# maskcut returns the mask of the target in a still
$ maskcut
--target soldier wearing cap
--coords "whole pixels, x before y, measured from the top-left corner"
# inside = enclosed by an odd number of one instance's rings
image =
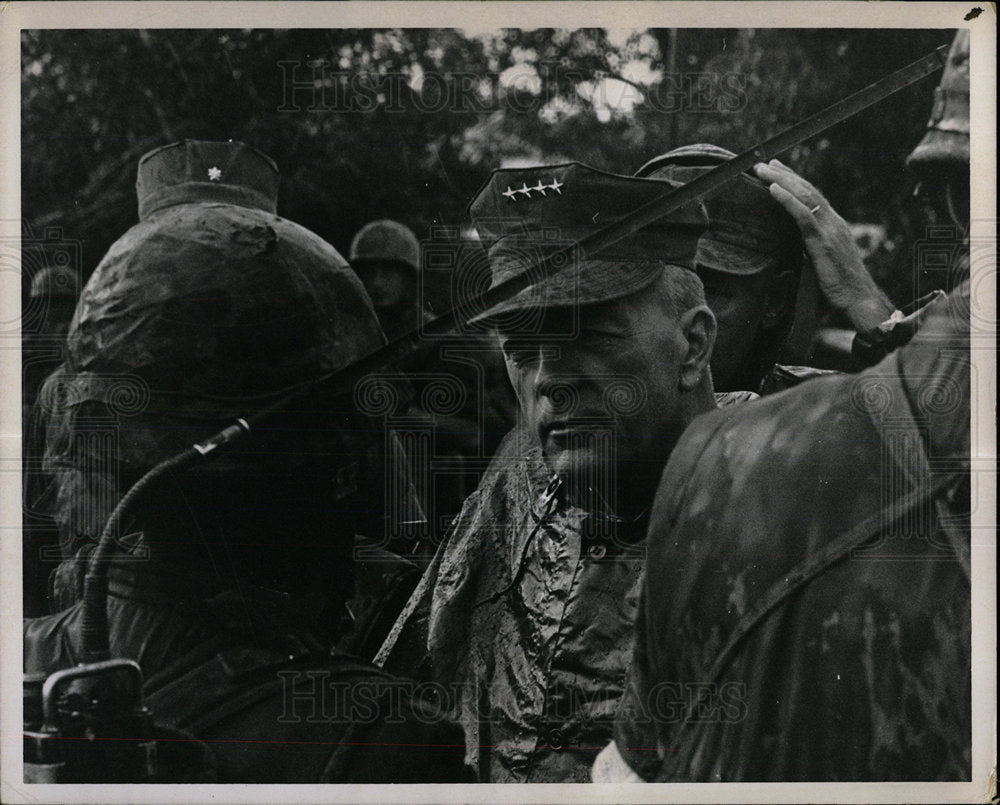
[[[719,333],[711,364],[715,390],[758,390],[771,371],[791,328],[802,265],[802,241],[794,221],[770,197],[764,184],[745,173],[704,200],[709,216],[709,227],[699,240],[696,269],[703,282],[710,305],[719,323]],[[685,184],[736,155],[724,149],[704,143],[678,148],[650,160],[636,172],[636,176],[668,179]]]
[[[745,173],[704,200],[709,214],[709,228],[699,241],[697,271],[705,286],[706,295],[720,327],[711,370],[717,391],[751,390],[766,395],[829,372],[805,366],[786,366],[777,363],[792,335],[793,325],[808,331],[808,323],[796,317],[796,302],[804,290],[815,286],[825,299],[851,322],[857,332],[852,351],[859,368],[873,364],[913,334],[920,312],[937,295],[931,295],[899,312],[874,281],[864,265],[848,225],[813,185],[777,160],[755,166],[756,177]],[[736,154],[713,145],[696,144],[674,149],[647,162],[635,175],[688,183]],[[803,279],[803,248],[808,255],[808,282]],[[798,333],[795,340],[801,342],[808,333]]]
[[[136,660],[145,676],[145,699],[158,722],[206,742],[212,763],[203,775],[216,782],[441,781],[462,779],[461,755],[447,749],[457,738],[434,709],[411,697],[388,675],[364,661],[329,653],[345,624],[343,604],[352,583],[352,537],[380,524],[385,435],[347,400],[329,400],[312,393],[256,431],[247,442],[149,490],[123,525],[109,577],[108,613],[111,657]],[[111,247],[85,287],[68,335],[65,366],[46,383],[47,461],[56,485],[53,513],[79,557],[59,578],[62,599],[76,597],[75,573],[111,510],[130,486],[151,467],[246,415],[361,357],[384,342],[364,289],[343,258],[320,237],[275,214],[279,173],[270,158],[241,143],[185,141],[150,152],[140,162],[138,174],[139,222]],[[24,621],[24,672],[48,673],[80,662],[81,602],[55,614]],[[163,780],[187,779],[189,770],[166,770]]]
[[[865,328],[893,309],[864,268],[845,222],[829,207],[820,216],[806,208],[807,222],[799,214],[803,199],[822,197],[813,187],[779,163],[758,167],[771,186],[747,174],[707,201],[710,223],[697,246],[696,273],[704,281],[706,302],[718,318],[719,333],[712,355],[712,374],[728,392],[715,395],[719,406],[754,398],[751,389],[767,394],[831,372],[812,368],[774,365],[791,328],[802,265],[803,236],[825,292]],[[543,509],[551,472],[531,430],[518,429],[510,434],[496,453],[490,477],[466,506],[455,533],[461,533],[464,519],[470,520],[469,534],[481,534],[494,521],[515,520],[525,511]],[[394,669],[408,668],[427,652],[430,603],[414,596],[378,658]],[[650,173],[653,178],[687,182],[732,155],[713,146],[701,145],[678,149],[651,162],[639,173]],[[626,671],[632,638],[629,604],[603,610],[605,645],[611,646],[604,671]],[[875,360],[896,341],[913,333],[913,326],[903,325],[864,356],[868,362]],[[623,573],[603,587],[615,600],[630,602],[629,574]],[[594,485],[590,485],[591,524],[609,507],[600,505]],[[581,521],[560,524],[578,538],[587,531]],[[432,585],[426,578],[422,588],[425,598],[430,598]],[[580,772],[568,762],[566,774],[573,776]],[[516,192],[522,188],[513,182],[508,190]],[[607,701],[617,700],[617,693],[610,692]],[[646,496],[636,486],[636,499]],[[915,325],[918,315],[906,319]],[[592,546],[598,554],[604,546]],[[513,536],[504,538],[520,545]]]
[[[712,377],[718,406],[753,399],[754,391],[771,392],[828,372],[807,367],[774,366],[791,327],[802,264],[802,240],[796,222],[758,179],[747,174],[707,201],[709,225],[698,241],[695,271],[704,284],[704,296],[720,324],[712,356]],[[518,525],[489,525],[525,517],[523,513],[546,508],[553,462],[572,455],[572,449],[554,457],[547,456],[530,424],[531,395],[521,394],[521,406],[529,421],[508,435],[497,451],[490,473],[466,505],[453,537],[481,538],[483,530],[508,531],[496,540],[519,545]],[[593,699],[604,689],[609,710],[617,697],[615,682],[629,665],[634,592],[629,586],[643,565],[640,558],[619,558],[619,568],[631,568],[601,582],[613,605],[597,607],[605,647],[604,667],[577,686]],[[432,583],[425,576],[422,605],[415,596],[378,657],[395,670],[408,669],[426,655]],[[587,483],[583,494],[589,521],[564,519],[557,524],[569,540],[583,540],[590,560],[608,549],[593,533],[608,531],[606,514],[613,511],[616,527],[626,501],[604,502],[601,484]],[[640,172],[658,180],[687,182],[733,155],[714,146],[698,145],[676,150],[650,162]],[[862,266],[852,242],[840,243],[847,256],[837,255],[860,303],[867,303],[867,294],[884,299]],[[565,191],[512,178],[495,213],[499,218],[525,208],[525,189],[539,200]],[[608,265],[603,273],[592,272],[566,294],[601,295],[601,281],[624,295],[630,273]],[[504,276],[503,244],[517,248],[515,233],[493,232],[487,219],[476,222],[486,242],[503,241],[490,252],[495,274]],[[657,253],[657,248],[674,248],[677,238],[632,240],[631,249],[652,248],[642,258],[649,267],[658,261],[673,262],[672,252]],[[659,468],[636,472],[634,463],[616,478],[626,477],[639,508],[648,503],[649,488],[640,483],[644,476],[657,477]],[[522,299],[512,302],[513,313],[544,309],[560,292],[556,289],[538,293],[532,307]],[[554,396],[574,397],[578,391],[564,378],[551,384]],[[550,450],[570,444],[574,434],[551,429]],[[567,237],[567,228],[557,219],[532,225],[550,224],[549,237]],[[565,759],[565,779],[582,777],[581,767]],[[620,422],[612,427],[623,439],[641,446],[642,439],[630,438]],[[844,232],[847,226],[831,210],[826,229],[838,222]],[[572,578],[571,569],[552,570],[554,577]],[[560,754],[565,758],[584,756],[571,748]],[[563,323],[564,336],[574,332],[572,320]],[[544,779],[559,779],[558,773],[549,768]],[[585,220],[571,234],[588,232]],[[513,357],[518,355],[516,336],[511,342]],[[576,592],[580,601],[590,601],[587,593]],[[593,225],[605,220],[599,211]],[[570,483],[564,473],[559,483]],[[591,734],[602,734],[598,725]],[[630,527],[641,530],[641,522]]]
[[[572,255],[564,270],[552,275],[530,275],[526,289],[478,317],[496,328],[521,410],[520,426],[510,433],[466,505],[379,655],[386,666],[433,679],[454,695],[451,704],[466,733],[467,760],[484,780],[496,782],[583,781],[610,723],[627,668],[649,494],[674,443],[690,419],[716,407],[708,367],[716,327],[693,266],[698,237],[707,223],[702,208],[690,206],[585,260]],[[488,253],[494,284],[526,271],[535,263],[663,193],[660,182],[611,175],[575,164],[496,171],[470,205],[471,218]]]

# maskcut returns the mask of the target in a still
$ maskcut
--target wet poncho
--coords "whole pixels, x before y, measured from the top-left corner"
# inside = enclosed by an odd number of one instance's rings
[[[203,782],[231,783],[408,782],[466,782],[470,776],[462,761],[461,730],[446,721],[433,705],[421,701],[416,685],[394,678],[359,658],[332,652],[320,637],[303,624],[306,619],[291,597],[245,584],[205,597],[213,579],[196,568],[142,562],[111,568],[109,606],[112,654],[138,661],[145,678],[144,697],[158,724],[180,730],[190,742],[201,741],[208,761]],[[75,665],[82,613],[79,603],[62,612],[24,621],[25,672],[50,672]],[[163,763],[159,782],[185,782],[192,769]]]
[[[611,738],[614,717],[629,668],[644,556],[645,517],[631,523],[596,515],[566,503],[543,462],[536,436],[519,428],[506,436],[475,492],[469,498],[377,658],[387,670],[430,681],[466,732],[466,759],[484,782],[587,782],[596,755]],[[717,396],[717,405],[741,403],[757,395],[742,393]]]
[[[968,286],[936,305],[916,339],[861,375],[815,379],[792,391],[696,420],[675,448],[662,480],[650,523],[647,569],[631,680],[615,735],[618,752],[643,779],[662,782],[968,780],[971,773],[969,506],[970,501],[969,298]]]

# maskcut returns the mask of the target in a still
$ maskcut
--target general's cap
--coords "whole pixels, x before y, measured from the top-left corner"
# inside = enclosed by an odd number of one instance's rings
[[[661,182],[605,173],[576,162],[571,164],[496,170],[470,204],[469,214],[489,257],[492,287],[535,266],[538,261],[627,216],[631,212],[668,192]],[[481,313],[475,320],[493,320],[509,312],[540,307],[565,307],[611,301],[642,290],[659,276],[665,264],[693,270],[698,238],[708,222],[702,205],[690,204],[595,254],[593,258],[571,257],[573,264],[550,276],[538,276],[530,285],[512,298]]]
[[[907,166],[916,171],[939,171],[943,169],[957,169],[967,172],[969,164],[970,122],[970,47],[969,30],[958,30],[951,46],[940,84],[935,90],[933,107],[924,138],[907,159]]]
[[[260,151],[243,143],[184,140],[153,150],[142,157],[138,165],[137,190],[140,221],[162,208],[192,201],[216,201],[275,213],[280,174],[274,162]]]
[[[752,275],[787,264],[794,268],[800,263],[788,260],[789,255],[801,253],[802,247],[800,236],[794,220],[771,196],[765,183],[748,174],[743,174],[704,199],[709,217],[709,228],[699,241],[697,263],[705,268],[731,274]],[[685,184],[737,155],[727,150],[710,144],[694,144],[675,149],[650,160],[636,172],[636,176],[671,180]]]

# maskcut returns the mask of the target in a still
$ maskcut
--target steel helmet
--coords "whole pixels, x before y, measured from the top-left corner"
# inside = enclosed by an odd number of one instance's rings
[[[406,226],[396,221],[388,219],[382,219],[368,223],[355,235],[350,248],[349,258],[352,264],[374,261],[397,262],[418,271],[420,266],[420,252],[419,243],[413,232]]]
[[[907,166],[917,173],[933,174],[952,169],[966,172],[969,164],[970,122],[970,38],[968,29],[958,31],[951,46],[939,86],[935,88],[934,101],[925,136],[907,159]]]
[[[75,271],[67,266],[48,266],[37,272],[32,279],[29,298],[34,299],[61,297],[75,300],[79,293],[79,281]]]

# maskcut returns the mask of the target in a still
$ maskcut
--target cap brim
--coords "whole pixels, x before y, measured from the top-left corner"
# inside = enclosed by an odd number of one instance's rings
[[[697,255],[697,264],[699,268],[705,268],[722,273],[734,275],[751,276],[776,268],[780,261],[774,257],[722,242],[703,238],[699,241]]]
[[[515,326],[528,323],[524,314],[546,309],[565,308],[602,303],[626,297],[646,288],[658,278],[666,264],[658,261],[645,261],[637,262],[589,260],[533,283],[510,298],[493,306],[471,318],[470,323],[491,326]]]
[[[907,167],[917,173],[931,173],[943,171],[962,170],[968,171],[970,158],[969,154],[970,140],[964,133],[930,130],[906,160]]]

